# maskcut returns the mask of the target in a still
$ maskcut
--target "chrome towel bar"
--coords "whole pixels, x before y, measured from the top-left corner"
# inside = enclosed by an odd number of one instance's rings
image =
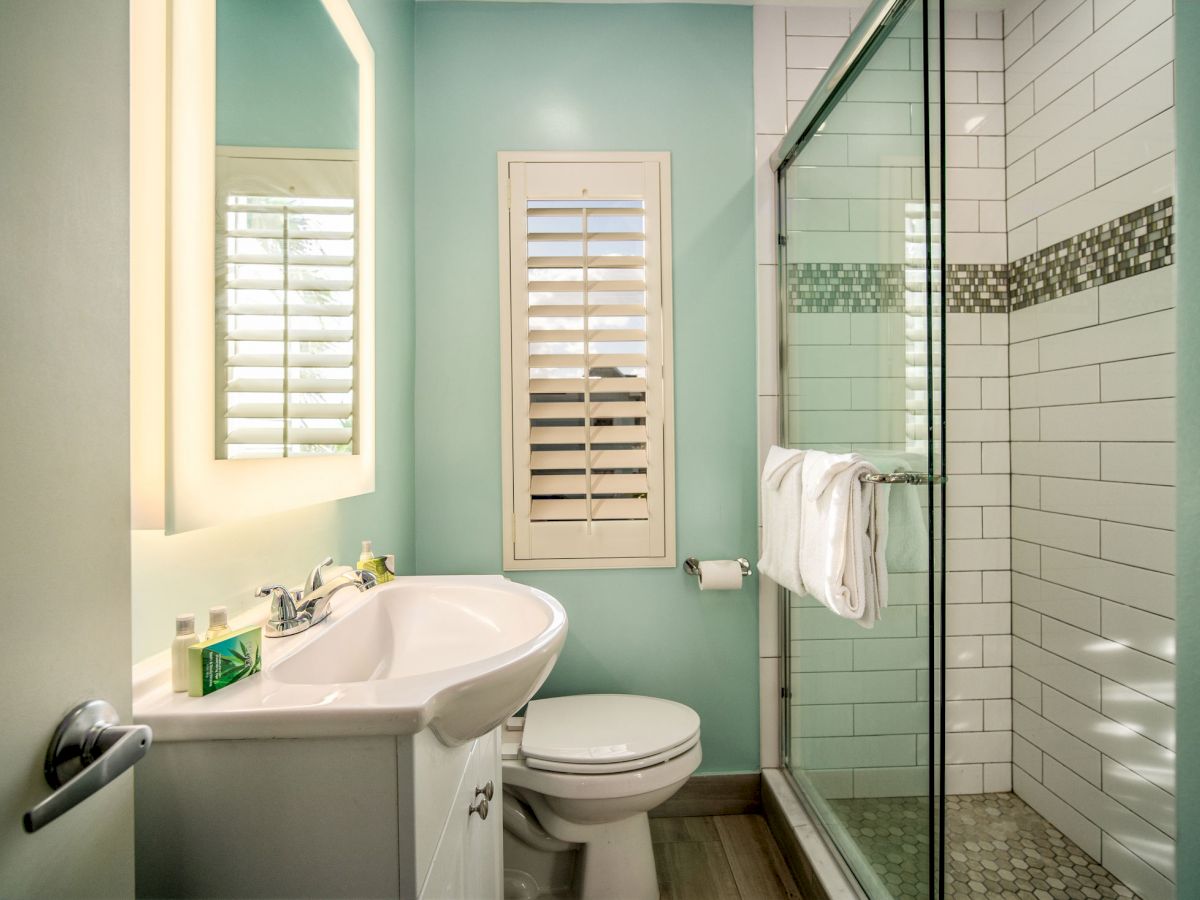
[[[864,474],[860,476],[860,480],[868,483],[926,485],[931,483],[936,484],[946,484],[946,476],[932,476],[921,473],[899,472],[892,473]]]

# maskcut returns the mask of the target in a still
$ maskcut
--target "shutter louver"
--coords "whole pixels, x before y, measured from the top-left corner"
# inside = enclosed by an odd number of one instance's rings
[[[352,162],[297,159],[291,169],[313,167],[309,183],[273,185],[234,172],[219,185],[217,285],[218,337],[223,356],[217,377],[223,378],[217,432],[218,458],[241,459],[354,453],[355,432],[356,216]]]
[[[580,206],[568,201],[531,200],[527,202],[528,342],[531,464],[536,453],[540,467],[530,466],[531,521],[645,520],[649,517],[646,444],[645,215],[642,201],[600,201]],[[624,452],[625,459],[603,459],[604,451]]]
[[[665,529],[663,329],[657,164],[579,163],[571,166],[518,164],[510,208],[513,371],[514,502],[517,558],[539,559],[660,556],[664,553]]]

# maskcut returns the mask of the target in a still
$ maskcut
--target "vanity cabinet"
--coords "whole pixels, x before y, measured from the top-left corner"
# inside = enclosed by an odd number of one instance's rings
[[[477,740],[468,761],[421,893],[421,900],[461,900],[465,898],[499,898],[502,892],[502,858],[503,830],[501,818],[501,772],[498,731]]]
[[[428,729],[417,734],[324,738],[157,741],[136,772],[137,895],[147,897],[398,897],[407,900],[500,900],[503,891],[500,730],[449,748]],[[490,782],[493,791],[486,819],[479,805]]]

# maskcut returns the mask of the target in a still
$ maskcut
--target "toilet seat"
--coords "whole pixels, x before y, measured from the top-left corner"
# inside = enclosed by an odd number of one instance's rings
[[[635,695],[617,695],[607,694],[563,697],[532,701],[527,708],[521,742],[521,756],[528,767],[550,772],[597,775],[635,771],[657,765],[686,753],[699,742],[699,717],[691,708],[672,701]]]
[[[697,733],[684,743],[650,756],[622,762],[606,763],[572,763],[540,759],[535,757],[524,756],[524,761],[527,767],[544,771],[574,774],[588,774],[592,775],[631,772],[653,766],[670,760],[685,753],[699,743],[699,736]]]

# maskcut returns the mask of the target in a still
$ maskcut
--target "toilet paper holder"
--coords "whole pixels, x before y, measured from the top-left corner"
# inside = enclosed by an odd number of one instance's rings
[[[700,561],[695,557],[688,557],[684,562],[683,567],[686,573],[699,578],[700,572],[699,567]],[[737,558],[743,578],[751,574],[751,567],[749,561],[744,558]]]

